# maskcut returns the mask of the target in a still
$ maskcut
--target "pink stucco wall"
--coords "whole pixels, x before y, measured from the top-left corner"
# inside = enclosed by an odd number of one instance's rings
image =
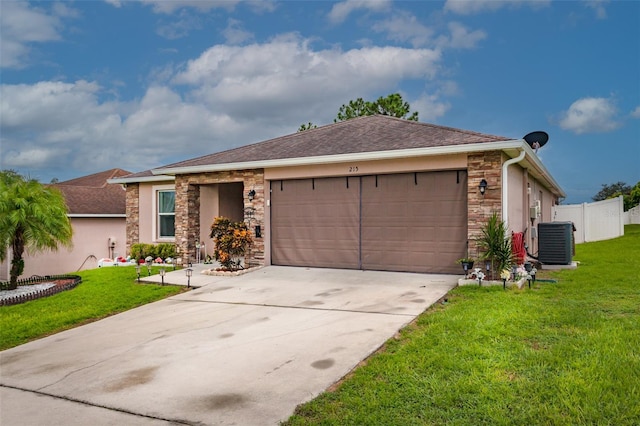
[[[81,269],[89,269],[97,267],[97,260],[111,256],[108,244],[109,238],[114,237],[116,241],[115,251],[116,255],[124,255],[126,235],[125,226],[125,217],[119,218],[70,218],[74,232],[73,239],[73,247],[69,249],[62,247],[56,252],[49,251],[31,255],[25,254],[25,268],[22,278],[26,278],[35,275],[51,275],[71,273]]]

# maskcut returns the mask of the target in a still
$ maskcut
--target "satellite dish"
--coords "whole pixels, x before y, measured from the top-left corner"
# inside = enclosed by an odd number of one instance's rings
[[[537,149],[545,145],[548,141],[549,137],[547,133],[543,131],[535,131],[525,135],[523,139],[529,144],[529,146],[537,152]]]

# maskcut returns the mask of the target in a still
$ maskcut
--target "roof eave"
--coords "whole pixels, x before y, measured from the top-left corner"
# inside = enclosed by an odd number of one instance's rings
[[[414,148],[408,149],[379,151],[307,157],[300,157],[280,159],[239,162],[180,167],[172,167],[153,169],[152,173],[159,175],[171,175],[201,173],[253,169],[300,166],[350,162],[357,161],[371,161],[426,156],[431,156],[503,149],[519,147],[524,141],[520,139],[514,140],[443,146],[439,147]]]
[[[540,178],[544,179],[554,194],[565,199],[567,195],[558,183],[549,172],[543,164],[538,156],[528,144],[523,140],[523,148],[527,154],[525,158],[529,164],[533,166],[534,170],[536,171]]]
[[[455,154],[501,150],[513,157],[523,148],[526,152],[526,159],[532,164],[539,176],[545,180],[554,194],[563,197],[567,196],[542,163],[537,155],[523,139],[511,140],[431,147],[343,154],[309,157],[298,157],[294,158],[213,164],[196,166],[157,168],[151,171],[156,176],[173,176],[179,174],[208,173],[235,170],[260,169],[298,166],[317,165],[335,163],[347,163],[357,161],[369,161]]]
[[[128,177],[119,178],[115,178],[109,179],[106,181],[110,184],[117,184],[140,183],[151,182],[174,181],[176,176],[162,175],[158,175],[154,173],[154,176],[137,177],[133,177],[127,178]]]
[[[67,217],[72,218],[126,218],[126,214],[91,214],[75,213],[74,213],[67,214]]]

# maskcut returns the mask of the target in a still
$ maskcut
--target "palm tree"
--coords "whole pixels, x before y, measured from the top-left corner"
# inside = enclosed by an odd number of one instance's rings
[[[17,280],[24,270],[24,262],[23,255],[26,249],[30,254],[46,250],[57,250],[58,245],[71,246],[72,240],[72,229],[70,221],[67,215],[67,207],[64,197],[60,191],[53,187],[43,185],[35,179],[28,179],[13,171],[0,171],[0,262],[8,256],[8,248],[11,247],[12,257],[10,273],[10,284],[9,289],[17,289]]]

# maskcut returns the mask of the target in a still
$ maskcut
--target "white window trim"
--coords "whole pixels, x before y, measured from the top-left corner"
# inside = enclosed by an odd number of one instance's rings
[[[158,218],[159,213],[158,210],[158,191],[164,191],[171,190],[175,191],[175,185],[171,184],[169,185],[156,185],[152,186],[152,202],[153,206],[152,208],[153,212],[152,219],[152,229],[153,241],[158,243],[165,242],[175,242],[175,237],[159,237]],[[174,215],[175,213],[175,207],[174,209]]]

